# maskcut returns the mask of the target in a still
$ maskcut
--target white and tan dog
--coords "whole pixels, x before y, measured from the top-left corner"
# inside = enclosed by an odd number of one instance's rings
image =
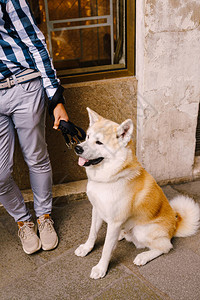
[[[86,167],[87,177],[88,175],[87,195],[93,207],[92,214],[92,223],[88,239],[85,244],[80,245],[74,253],[78,256],[85,256],[93,249],[98,232],[104,220],[107,224],[107,232],[102,254],[101,258],[98,264],[92,268],[90,277],[96,279],[104,277],[107,271],[112,252],[116,245],[118,240],[124,238],[134,243],[137,248],[144,248],[148,246],[149,250],[137,255],[134,260],[134,264],[138,265],[143,265],[164,253],[168,253],[172,246],[171,241],[172,237],[185,237],[195,234],[199,226],[200,211],[199,206],[194,200],[184,196],[179,196],[170,201],[169,203],[162,190],[157,184],[151,175],[146,172],[137,160],[134,151],[133,142],[131,138],[133,131],[133,123],[129,118],[120,125],[104,118],[88,108],[90,122],[90,126],[87,132],[87,140],[75,147],[75,151],[79,156],[79,165]]]

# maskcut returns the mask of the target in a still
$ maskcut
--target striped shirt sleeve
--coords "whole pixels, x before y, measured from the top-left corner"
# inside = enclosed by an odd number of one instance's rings
[[[29,52],[34,62],[36,68],[41,74],[44,88],[45,88],[48,98],[51,99],[56,92],[59,85],[59,80],[56,75],[56,72],[53,66],[52,61],[49,55],[44,36],[36,25],[30,10],[29,6],[25,0],[11,0],[7,2],[7,10],[8,14],[13,26],[13,28],[17,33],[19,37],[28,49]]]

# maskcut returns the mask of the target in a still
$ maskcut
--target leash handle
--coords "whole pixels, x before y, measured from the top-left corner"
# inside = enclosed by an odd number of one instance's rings
[[[84,130],[80,127],[76,126],[75,124],[70,121],[67,122],[61,119],[58,127],[61,131],[64,138],[67,146],[70,150],[72,147],[72,145],[79,143],[81,141],[85,140],[86,136],[86,134]]]

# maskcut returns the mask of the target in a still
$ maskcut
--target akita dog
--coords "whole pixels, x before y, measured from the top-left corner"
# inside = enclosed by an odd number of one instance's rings
[[[107,271],[112,252],[116,245],[118,240],[123,238],[134,243],[137,248],[149,248],[149,250],[137,255],[133,262],[138,266],[143,265],[161,255],[169,252],[172,247],[171,241],[172,237],[184,237],[192,235],[196,233],[199,226],[200,210],[199,206],[193,199],[181,195],[173,199],[169,203],[162,190],[157,184],[154,179],[140,164],[135,156],[133,142],[131,138],[133,131],[133,123],[129,118],[120,125],[102,117],[87,107],[89,115],[90,124],[85,141],[75,147],[75,151],[79,156],[79,165],[86,167],[87,177],[88,175],[87,195],[93,207],[92,214],[92,221],[89,236],[85,244],[80,245],[75,251],[75,255],[84,257],[93,249],[98,232],[104,220],[107,224],[107,232],[102,254],[101,258],[98,264],[92,268],[90,277],[96,279],[104,277]]]

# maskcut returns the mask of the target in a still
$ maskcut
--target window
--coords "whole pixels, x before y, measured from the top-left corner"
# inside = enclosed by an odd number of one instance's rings
[[[55,1],[51,0],[30,0],[30,5],[32,9],[39,27],[46,37],[48,47],[56,69],[60,78],[67,79],[68,83],[70,78],[81,75],[81,81],[84,74],[103,74],[104,78],[112,76],[114,70],[121,71],[121,75],[133,74],[134,66],[133,67],[134,31],[134,9],[133,0],[59,0]]]

